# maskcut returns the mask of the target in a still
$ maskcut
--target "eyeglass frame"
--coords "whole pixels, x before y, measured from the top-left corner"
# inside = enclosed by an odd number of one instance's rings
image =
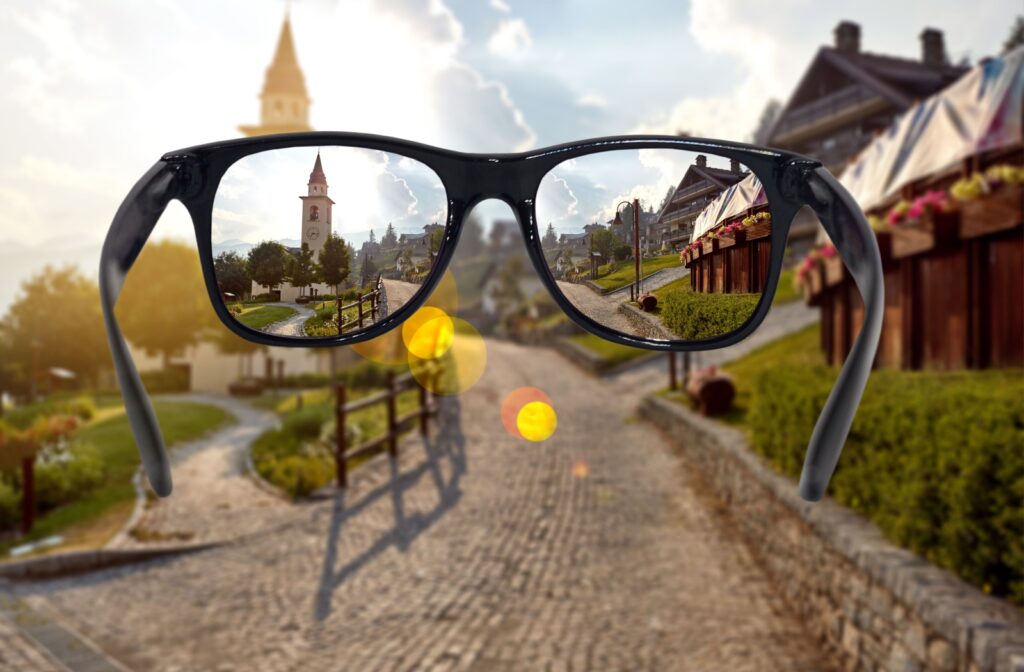
[[[875,236],[855,201],[819,161],[794,153],[734,142],[674,136],[615,136],[578,141],[521,153],[487,154],[457,152],[386,136],[343,132],[312,132],[254,137],[200,145],[164,154],[134,186],[116,213],[102,249],[100,265],[100,293],[106,329],[127,413],[149,479],[158,495],[165,496],[171,492],[170,467],[156,418],[113,311],[126,275],[170,200],[180,200],[192,217],[204,280],[212,304],[222,323],[240,337],[263,345],[285,347],[329,347],[356,344],[395,329],[427,301],[451,261],[466,217],[480,201],[496,198],[512,207],[531,260],[552,298],[571,319],[584,329],[616,344],[662,351],[700,351],[726,347],[745,339],[759,326],[770,309],[781,273],[791,222],[809,208],[823,225],[864,300],[864,323],[817,422],[809,444],[799,488],[802,497],[814,502],[823,496],[848,433],[877,351],[884,306],[884,286],[880,256]],[[543,178],[561,163],[580,156],[629,149],[667,149],[710,153],[741,162],[758,178],[765,191],[772,222],[770,261],[761,300],[743,325],[730,333],[699,341],[668,341],[628,335],[611,329],[585,314],[562,293],[544,257],[536,214],[536,196]],[[234,319],[221,297],[216,278],[212,245],[212,215],[215,196],[223,176],[236,161],[250,155],[278,148],[340,146],[386,152],[417,160],[437,174],[445,190],[448,213],[444,235],[431,271],[418,291],[407,303],[366,329],[345,335],[305,338],[281,336],[252,329]]]

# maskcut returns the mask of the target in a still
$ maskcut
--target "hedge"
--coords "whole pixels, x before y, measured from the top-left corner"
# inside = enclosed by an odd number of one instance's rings
[[[96,406],[92,398],[87,396],[79,396],[66,398],[55,397],[13,409],[3,414],[2,421],[19,429],[24,429],[30,426],[38,417],[57,415],[70,415],[85,421],[91,420],[95,416]]]
[[[695,292],[687,290],[667,293],[660,307],[661,319],[667,327],[682,338],[688,340],[704,340],[731,333],[743,325],[751,316],[761,298],[761,294],[728,294]]]
[[[1024,378],[1020,371],[962,372],[957,373],[876,371],[872,375],[830,489],[835,499],[872,519],[891,540],[912,550],[988,592],[1024,605],[1024,403]],[[822,365],[797,367],[781,364],[767,366],[755,377],[747,422],[755,449],[785,474],[798,478],[812,428],[836,377],[836,371]]]

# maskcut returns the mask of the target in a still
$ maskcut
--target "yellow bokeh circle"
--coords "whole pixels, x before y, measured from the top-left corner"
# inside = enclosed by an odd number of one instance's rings
[[[542,401],[534,401],[524,405],[517,415],[516,424],[520,434],[529,441],[538,442],[546,440],[553,435],[557,427],[557,416],[552,406]]]
[[[461,318],[448,318],[452,326],[451,337],[441,356],[433,356],[434,352],[425,347],[422,352],[430,357],[419,357],[410,346],[408,362],[413,375],[420,385],[434,394],[443,395],[457,395],[470,389],[481,377],[486,366],[487,355],[485,341],[474,327]],[[426,334],[433,333],[433,323],[438,317],[423,324]],[[437,344],[444,345],[442,329],[438,329]],[[432,340],[424,336],[427,341]]]
[[[432,306],[424,306],[415,312],[402,326],[402,338],[410,355],[420,359],[435,359],[444,355],[451,346],[454,336],[454,324],[451,317],[442,309]]]

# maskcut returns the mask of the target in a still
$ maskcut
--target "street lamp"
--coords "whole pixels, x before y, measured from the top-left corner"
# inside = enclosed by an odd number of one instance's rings
[[[641,290],[641,271],[640,248],[639,221],[639,199],[634,198],[631,204],[629,201],[622,201],[616,206],[615,213],[614,226],[621,226],[623,223],[621,216],[620,210],[623,205],[632,206],[633,220],[633,236],[635,268],[636,277],[635,280],[635,295],[632,287],[631,290],[631,298],[638,301]]]

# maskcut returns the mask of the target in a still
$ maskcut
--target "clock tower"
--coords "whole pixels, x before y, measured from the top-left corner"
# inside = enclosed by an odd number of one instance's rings
[[[318,253],[324,242],[332,233],[332,207],[335,202],[328,197],[328,187],[319,152],[309,178],[307,195],[299,197],[302,201],[302,216],[301,243],[307,244],[314,253]]]

